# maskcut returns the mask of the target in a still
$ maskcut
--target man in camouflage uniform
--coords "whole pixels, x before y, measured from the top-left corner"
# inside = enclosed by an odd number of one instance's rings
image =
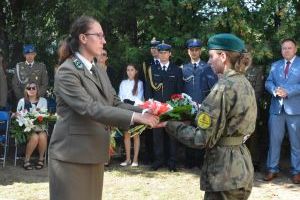
[[[242,73],[244,72],[243,59],[244,41],[231,34],[218,34],[210,38],[208,42],[208,46],[210,58],[208,62],[217,74],[223,74],[210,93],[202,103],[196,118],[196,127],[181,122],[171,121],[165,123],[161,123],[158,127],[166,127],[167,132],[171,135],[175,137],[181,142],[191,147],[198,148],[206,148],[206,153],[203,166],[201,172],[201,190],[205,191],[205,200],[211,199],[216,200],[222,199],[226,200],[243,199],[247,199],[251,192],[253,181],[253,168],[250,154],[244,142],[247,137],[254,131],[257,112],[254,89]]]
[[[46,68],[46,66],[42,63],[35,62],[35,58],[36,54],[35,48],[32,44],[28,44],[23,47],[23,53],[26,60],[23,62],[17,63],[14,75],[12,81],[12,85],[15,95],[18,100],[24,96],[24,89],[27,83],[34,82],[39,86],[39,96],[44,96],[46,93],[48,85],[48,74]]]

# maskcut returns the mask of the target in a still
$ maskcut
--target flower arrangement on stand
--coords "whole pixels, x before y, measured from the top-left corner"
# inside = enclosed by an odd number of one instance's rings
[[[30,111],[24,110],[13,114],[11,124],[11,131],[12,137],[14,137],[19,144],[26,143],[27,139],[29,138],[33,131],[45,131],[47,128],[48,122],[55,122],[57,118],[56,114],[49,114],[46,109],[31,109]]]

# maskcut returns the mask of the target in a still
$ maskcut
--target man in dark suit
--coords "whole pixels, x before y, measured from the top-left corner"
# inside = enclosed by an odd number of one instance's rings
[[[201,44],[200,40],[194,38],[187,41],[188,54],[190,58],[190,62],[183,65],[182,67],[184,86],[183,92],[191,96],[193,100],[199,104],[201,104],[205,97],[209,94],[211,89],[217,81],[218,79],[217,75],[213,71],[211,67],[205,62],[200,59],[201,51]],[[191,168],[197,165],[200,169],[203,162],[204,150],[193,149],[189,147],[186,147],[186,167]]]
[[[165,102],[170,99],[171,95],[177,93],[181,93],[183,84],[182,77],[182,72],[180,68],[169,61],[171,54],[171,45],[163,43],[157,46],[159,53],[159,57],[160,63],[157,65],[153,65],[149,68],[148,72],[149,76],[149,82],[147,85],[147,91],[149,95],[149,98],[152,98],[161,102]],[[166,153],[167,157],[166,158],[168,167],[170,171],[176,171],[176,143],[175,139],[168,136],[163,128],[159,128],[157,129],[153,129],[153,144],[154,154],[155,160],[152,166],[152,170],[156,170],[161,167],[164,163],[164,148],[168,150]]]
[[[143,82],[144,90],[144,96],[145,100],[148,100],[149,99],[149,95],[147,90],[146,89],[147,83],[149,83],[149,77],[147,72],[150,66],[157,65],[159,64],[159,59],[158,55],[159,55],[158,51],[157,46],[160,42],[154,37],[150,42],[150,47],[151,59],[148,61],[143,63],[143,70],[141,70],[140,76],[140,80],[144,81]],[[153,136],[152,129],[146,129],[144,134],[141,137],[145,139],[145,153],[141,156],[143,156],[143,161],[145,164],[152,163],[154,158],[153,147]]]

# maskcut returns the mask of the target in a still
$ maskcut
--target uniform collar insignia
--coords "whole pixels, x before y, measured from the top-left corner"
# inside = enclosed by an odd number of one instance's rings
[[[83,64],[77,57],[73,57],[73,59],[72,59],[74,64],[76,68],[80,70],[81,69],[83,69]]]

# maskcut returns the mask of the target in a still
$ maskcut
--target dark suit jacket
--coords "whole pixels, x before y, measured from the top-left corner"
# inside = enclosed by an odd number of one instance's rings
[[[166,72],[162,70],[160,65],[152,65],[151,67],[152,77],[152,81],[154,85],[158,85],[162,82],[163,86],[160,90],[155,90],[151,85],[150,80],[147,84],[145,94],[148,98],[152,98],[155,100],[162,101],[160,102],[165,102],[170,99],[171,95],[177,93],[181,93],[183,88],[182,71],[179,67],[171,63],[170,64]]]
[[[67,59],[59,68],[55,76],[55,82],[54,86],[56,95],[58,120],[53,131],[49,147],[49,158],[67,162],[78,163],[102,163],[108,161],[108,152],[110,139],[109,126],[117,126],[124,129],[128,128],[130,124],[133,112],[128,110],[142,111],[138,108],[121,102],[113,89],[106,72],[100,68],[96,68],[96,72],[97,78],[95,78],[85,66],[79,68],[75,66],[72,59]]]

